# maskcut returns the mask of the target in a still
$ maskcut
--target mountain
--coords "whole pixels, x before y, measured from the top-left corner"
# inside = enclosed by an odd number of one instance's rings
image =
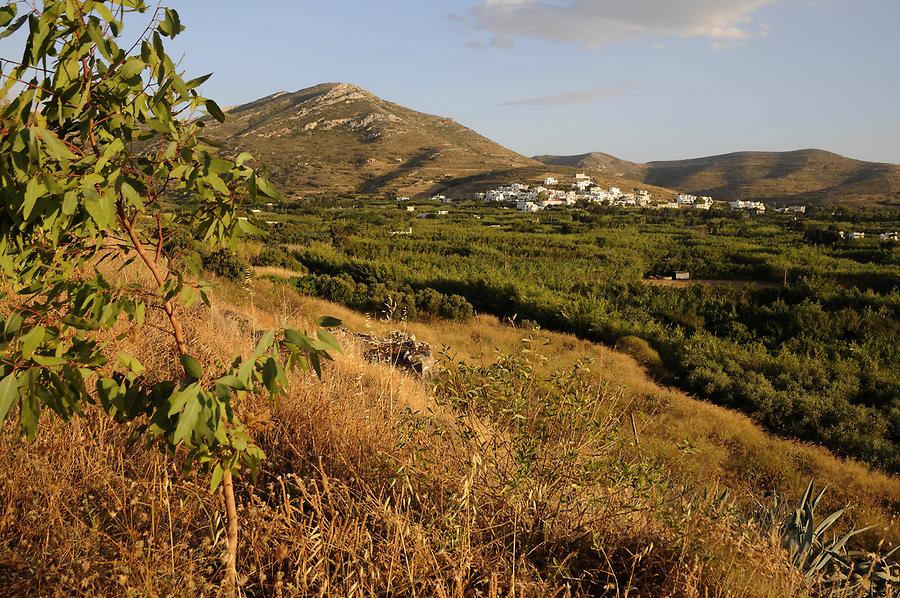
[[[538,161],[548,165],[561,166],[593,171],[618,176],[628,176],[632,178],[643,176],[644,165],[624,160],[603,152],[593,152],[572,156],[558,156],[546,155],[533,157]]]
[[[489,172],[527,167],[545,169],[543,165],[503,147],[450,119],[424,114],[384,100],[354,85],[331,82],[292,93],[278,93],[229,110],[226,124],[209,126],[207,135],[236,151],[250,151],[269,168],[272,178],[290,193],[325,192],[396,192],[410,195],[430,193],[445,187],[447,182]]]
[[[281,92],[228,110],[225,125],[209,122],[206,134],[232,152],[249,151],[269,169],[271,178],[287,193],[295,195],[330,192],[347,193],[395,193],[410,196],[425,196],[438,193],[458,196],[484,190],[489,187],[516,181],[533,183],[553,175],[564,181],[574,178],[575,169],[545,164],[521,155],[490,140],[452,120],[415,111],[382,99],[354,85],[343,83],[328,83],[291,93]],[[641,184],[611,176],[597,176],[597,182],[625,186]],[[650,189],[658,196],[672,195],[670,191]]]
[[[789,152],[742,152],[680,161],[658,161],[642,164],[626,162],[605,154],[587,154],[576,156],[541,156],[536,159],[548,164],[561,164],[603,172],[616,170],[649,184],[727,200],[758,200],[770,202],[825,204],[900,204],[900,165],[859,161],[821,150],[808,149]]]

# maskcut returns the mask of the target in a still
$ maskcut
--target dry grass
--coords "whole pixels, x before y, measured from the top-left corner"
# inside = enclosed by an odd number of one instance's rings
[[[880,544],[890,547],[900,544],[900,480],[852,460],[840,459],[821,447],[772,437],[744,415],[693,398],[682,392],[661,386],[652,380],[638,363],[630,357],[570,335],[541,331],[537,334],[502,325],[494,316],[480,316],[465,324],[441,321],[430,324],[409,323],[406,327],[422,340],[446,347],[451,355],[481,363],[493,361],[498,353],[514,353],[520,349],[523,338],[538,338],[548,343],[540,349],[552,368],[569,367],[581,359],[591,359],[594,377],[622,389],[634,407],[644,454],[664,467],[678,483],[712,487],[720,483],[735,490],[745,498],[745,509],[768,504],[773,493],[789,498],[800,497],[812,477],[821,485],[830,485],[822,504],[824,510],[850,507],[844,519],[857,527],[874,526],[862,539],[872,550]],[[300,298],[301,303],[314,312],[335,313],[355,327],[368,326],[382,331],[399,325],[370,321],[338,306],[314,298]]]
[[[470,324],[409,325],[416,335],[467,358],[476,370],[455,369],[458,383],[435,394],[433,387],[383,364],[365,363],[352,343],[321,379],[295,377],[289,396],[276,408],[261,399],[250,399],[239,408],[269,458],[259,479],[239,481],[242,591],[248,596],[367,595],[464,596],[797,596],[804,590],[772,538],[761,535],[704,489],[725,480],[748,502],[754,495],[741,481],[735,455],[742,454],[746,463],[772,461],[776,452],[806,457],[803,466],[830,476],[845,472],[843,492],[860,491],[896,499],[894,481],[837,461],[817,449],[769,440],[743,419],[655,386],[631,359],[565,336],[551,335],[533,374],[497,373],[495,348],[517,354],[524,333],[481,317]],[[6,425],[0,437],[0,595],[217,596],[225,531],[220,496],[208,494],[205,480],[179,472],[168,457],[145,448],[126,449],[126,433],[92,410],[86,417],[67,426],[45,417],[36,443],[21,444]],[[254,331],[286,325],[309,328],[314,314],[342,316],[350,328],[383,331],[403,324],[374,322],[332,305],[301,298],[282,285],[259,283],[250,306],[240,286],[221,286],[216,310],[195,309],[183,314],[191,344],[207,369],[252,346]],[[148,327],[134,332],[116,348],[129,350],[159,377],[178,370],[166,334]],[[622,416],[630,405],[641,407],[642,450],[630,448]],[[550,371],[567,370],[588,355],[592,372],[553,390]],[[689,430],[704,453],[687,458],[671,445]],[[582,484],[561,483],[588,465],[603,472]],[[535,446],[538,458],[527,467],[514,455],[523,446]],[[495,408],[511,402],[521,406],[517,418]],[[545,400],[559,400],[559,412],[544,412]],[[740,451],[722,440],[733,433]],[[785,480],[807,474],[799,465]],[[451,398],[471,395],[471,406]]]

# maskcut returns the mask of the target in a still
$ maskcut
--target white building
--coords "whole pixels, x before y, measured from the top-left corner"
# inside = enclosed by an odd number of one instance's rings
[[[887,232],[879,235],[879,239],[882,241],[898,241],[898,232]]]
[[[864,232],[851,232],[848,236],[849,241],[850,240],[860,240],[865,239],[866,235]]]
[[[729,204],[732,209],[737,211],[744,210],[753,210],[759,212],[766,212],[766,206],[762,202],[746,201],[734,201]]]
[[[777,213],[794,213],[805,214],[806,210],[806,205],[796,205],[794,206],[789,206],[775,209]]]
[[[552,177],[547,177],[544,181],[544,185],[549,187],[558,185],[559,181],[556,178]]]
[[[517,202],[517,208],[520,212],[524,212],[529,213],[537,212],[541,209],[535,202],[530,201],[521,200]]]

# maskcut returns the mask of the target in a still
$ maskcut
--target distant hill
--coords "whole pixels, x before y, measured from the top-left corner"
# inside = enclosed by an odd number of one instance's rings
[[[206,135],[234,151],[250,151],[269,169],[271,177],[289,194],[336,192],[357,193],[393,193],[415,196],[443,193],[458,195],[481,191],[492,185],[517,181],[532,183],[552,175],[563,179],[574,178],[574,169],[547,165],[514,152],[449,119],[421,113],[382,99],[354,85],[342,83],[328,83],[291,93],[279,93],[228,110],[226,124],[209,124]],[[623,183],[610,177],[608,183]]]
[[[271,170],[272,177],[288,191],[298,193],[321,191],[354,192],[393,191],[410,195],[426,193],[442,188],[447,181],[493,171],[541,165],[499,145],[450,119],[420,113],[382,99],[353,85],[332,82],[292,93],[279,93],[229,110],[226,124],[208,127],[208,135],[234,149],[250,151]]]
[[[590,170],[616,176],[626,176],[632,178],[643,176],[645,165],[623,160],[612,155],[600,152],[593,152],[572,156],[555,156],[549,155],[533,157],[538,161],[548,165],[563,166],[577,169]]]
[[[548,164],[559,164],[603,172],[617,171],[649,184],[697,194],[709,195],[726,200],[760,200],[770,202],[824,204],[900,204],[900,165],[864,162],[821,150],[809,149],[789,152],[744,152],[678,161],[658,161],[645,164],[636,164],[598,153],[575,156],[541,156],[536,159]]]

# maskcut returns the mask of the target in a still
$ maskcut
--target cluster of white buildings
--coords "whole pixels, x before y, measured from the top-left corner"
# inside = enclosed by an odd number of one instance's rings
[[[560,188],[558,179],[554,177],[547,177],[542,185],[532,186],[521,183],[514,183],[496,188],[478,195],[487,201],[516,203],[518,210],[524,212],[536,212],[553,207],[571,207],[576,205],[579,201],[598,204],[607,203],[611,205],[643,207],[650,205],[652,197],[648,190],[640,190],[635,193],[623,192],[620,188],[614,187],[604,189],[596,185],[588,175],[582,173],[576,175],[576,180],[570,188]]]
[[[857,231],[851,232],[839,231],[838,235],[840,239],[849,240],[851,241],[862,240],[866,238],[866,233]],[[896,241],[900,240],[900,235],[896,232],[887,232],[879,234],[879,240],[884,242],[891,241]]]
[[[584,173],[579,173],[570,187],[561,186],[559,179],[553,176],[546,177],[541,185],[534,186],[518,182],[497,187],[486,192],[477,194],[477,198],[492,202],[515,204],[518,210],[524,212],[537,212],[554,207],[573,207],[580,202],[623,207],[647,207],[657,209],[684,209],[711,210],[717,202],[711,196],[698,196],[690,194],[679,194],[673,201],[653,203],[653,197],[648,190],[642,189],[626,192],[617,187],[603,188],[596,184],[590,176]],[[727,203],[732,210],[763,214],[768,208],[762,201],[732,201]],[[792,214],[805,214],[807,209],[803,204],[776,208],[777,213]],[[446,204],[452,201],[443,195],[437,195],[431,198]],[[397,201],[407,201],[407,197],[398,197]]]

